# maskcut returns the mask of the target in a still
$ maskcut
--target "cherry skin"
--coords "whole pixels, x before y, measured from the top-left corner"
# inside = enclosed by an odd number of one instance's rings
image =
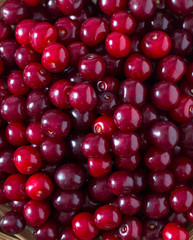
[[[131,34],[134,32],[136,25],[135,19],[134,18],[129,12],[125,11],[121,10],[123,11],[118,11],[112,15],[110,22],[110,27],[112,32],[118,32],[130,35]]]
[[[89,111],[93,109],[96,106],[97,102],[97,96],[94,89],[93,88],[90,84],[84,83],[79,83],[81,84],[77,84],[74,86],[72,88],[69,95],[69,102],[72,107],[82,112]],[[86,96],[85,94],[86,91]]]
[[[182,95],[179,103],[175,108],[170,110],[170,115],[174,121],[181,123],[190,121],[192,119],[193,115],[193,98],[187,95]]]
[[[0,20],[0,41],[2,41],[9,38],[11,35],[12,31],[11,26],[6,23],[2,20]]]
[[[33,63],[31,63],[26,66],[23,72],[23,78],[24,82],[28,87],[33,89],[38,90],[42,89],[48,86],[51,81],[51,74],[43,67],[41,63],[35,62]]]
[[[193,81],[193,64],[189,64],[187,68],[186,77],[187,81],[192,85]]]
[[[41,126],[40,122],[36,121],[37,122],[31,122],[28,126],[26,130],[26,136],[28,141],[32,144],[37,145],[41,145],[41,144],[46,137],[41,128]]]
[[[170,204],[171,206],[176,212],[181,213],[188,212],[191,208],[193,204],[193,192],[190,188],[186,187],[179,187],[177,188],[171,192],[170,199]]]
[[[141,209],[142,203],[141,198],[133,194],[129,193],[129,194],[119,196],[117,200],[117,203],[120,210],[122,214],[127,215],[132,215],[137,214]]]
[[[13,39],[7,39],[3,41],[0,44],[0,55],[2,59],[4,62],[5,66],[15,66],[15,64],[14,55],[19,46],[19,45],[17,41]]]
[[[148,217],[148,218],[155,219],[159,219],[165,217],[169,213],[170,207],[169,202],[166,196],[166,195],[159,193],[148,193],[143,200],[143,207],[142,205],[144,215]]]
[[[78,66],[78,63],[81,57],[85,56],[89,51],[86,45],[82,42],[76,41],[77,42],[72,42],[68,45],[67,49],[70,57],[69,60],[69,66],[76,67]]]
[[[73,231],[77,237],[81,239],[82,240],[91,240],[96,237],[99,231],[99,230],[96,226],[94,222],[94,218],[93,215],[87,212],[84,212],[77,214],[74,218],[72,222],[72,227]]]
[[[60,10],[56,3],[56,0],[46,0],[45,4],[46,6],[47,12],[51,14],[52,16],[57,18],[58,20],[58,18],[63,17],[63,14]]]
[[[129,133],[117,132],[119,133],[115,133],[112,138],[112,149],[115,154],[116,155],[121,157],[125,157],[126,158],[131,156],[135,154],[139,149],[140,145],[140,141],[139,136],[135,133],[127,132]]]
[[[144,54],[148,57],[152,59],[157,59],[162,58],[168,54],[170,52],[171,48],[171,41],[169,37],[165,32],[161,31],[153,31],[148,33],[147,33],[142,40],[141,44],[141,48]]]
[[[23,45],[19,47],[16,51],[14,55],[14,58],[16,63],[19,68],[23,69],[29,64],[33,62],[38,62],[40,58],[38,53],[33,49],[32,48],[29,44],[27,45]]]
[[[181,24],[181,28],[182,28],[187,31],[192,35],[193,35],[192,26],[192,15],[191,14],[186,16],[182,19]]]
[[[57,43],[53,43],[49,45],[43,50],[43,51],[41,60],[44,67],[50,72],[57,73],[62,71],[67,67],[69,60],[69,54],[67,50],[62,44]]]
[[[169,0],[168,2],[167,0],[167,5],[173,13],[177,14],[178,15],[186,15],[192,12],[193,8],[193,4],[192,1],[185,2],[182,0],[178,1],[174,0]]]
[[[110,55],[114,57],[121,58],[125,57],[130,53],[131,47],[131,42],[129,38],[125,34],[117,32],[111,32],[106,38],[105,43],[106,49],[109,54]]]
[[[105,115],[112,116],[114,112],[118,105],[118,99],[116,95],[110,92],[103,92],[105,93],[98,94],[98,100],[96,108],[99,114],[101,115]]]
[[[119,236],[121,240],[125,240],[129,239],[136,240],[141,238],[142,234],[142,224],[139,220],[138,218],[134,217],[124,217],[121,224],[118,229],[118,236]]]
[[[170,55],[168,56],[167,56],[160,61],[157,66],[157,72],[158,78],[162,81],[169,81],[175,83],[176,83],[183,77],[186,72],[186,68],[187,69],[185,61],[179,56],[175,55]]]
[[[72,163],[68,163],[58,168],[55,174],[55,182],[57,185],[59,187],[64,190],[74,190],[78,189],[82,187],[85,181],[85,172],[83,168],[80,165]]]
[[[93,18],[90,18],[83,23],[80,30],[80,35],[81,39],[86,45],[90,47],[95,46],[103,41],[106,37],[109,31],[109,30],[108,26],[105,21],[100,18],[96,17],[91,17]]]
[[[142,119],[141,112],[135,107],[131,105],[123,104],[124,105],[119,105],[119,107],[115,110],[113,118],[116,125],[120,130],[125,132],[126,131],[134,131],[140,126]]]
[[[79,240],[78,236],[77,238],[72,229],[72,227],[68,226],[67,226],[62,230],[61,234],[60,232],[59,240],[69,240],[67,239],[75,240]]]
[[[108,156],[106,156],[102,158],[88,158],[88,165],[89,173],[92,177],[97,178],[102,178],[108,175],[110,172],[112,168],[112,161],[111,157],[107,155]]]
[[[128,171],[120,170],[115,172],[110,175],[109,182],[108,181],[109,188],[113,194],[117,195],[118,196],[122,194],[126,194],[131,192],[133,190],[134,186],[134,180],[131,173]]]
[[[32,0],[24,0],[23,2],[28,6],[33,7],[39,4],[40,4],[41,0],[34,0],[36,1]]]
[[[121,83],[119,93],[119,97],[121,101],[121,102],[131,104],[136,107],[140,107],[145,103],[146,97],[146,89],[142,82],[137,80],[130,79],[126,79],[128,80],[125,80]]]
[[[1,76],[4,71],[4,63],[2,59],[0,59],[0,74]]]
[[[121,170],[125,170],[132,171],[136,169],[140,163],[141,159],[141,157],[138,151],[137,153],[129,157],[125,158],[117,156],[115,158],[115,165],[117,169]]]
[[[114,1],[109,0],[105,1],[101,0],[99,0],[99,6],[102,11],[106,14],[111,15],[120,10],[121,10],[125,9],[127,5],[127,1],[125,0],[120,1],[118,0],[112,0]]]
[[[17,169],[15,167],[13,159],[14,150],[10,148],[11,149],[4,150],[0,152],[0,169],[4,172],[12,174],[17,173]]]
[[[93,133],[88,133],[90,134],[86,135],[81,144],[82,151],[85,156],[85,157],[90,158],[99,158],[103,157],[108,154],[109,148],[109,143],[107,139],[104,136]]]
[[[53,184],[51,180],[46,174],[42,173],[37,173],[29,177],[26,183],[26,187],[25,185],[27,195],[33,200],[42,200],[46,198],[51,195],[51,194],[53,190]]]
[[[179,131],[177,127],[171,122],[167,122],[161,121],[156,123],[155,123],[150,130],[150,134],[151,142],[157,147],[164,150],[168,150],[174,148],[177,144],[179,140]]]
[[[142,121],[141,126],[144,127],[151,127],[157,120],[158,122],[158,114],[155,108],[150,104],[147,104],[141,107]]]
[[[89,10],[88,11],[89,4],[88,6],[87,4],[87,8],[83,8],[78,12],[74,14],[69,15],[69,18],[76,22],[78,26],[82,26],[82,25],[87,19],[91,17],[91,14]],[[88,2],[88,5],[89,3],[92,4],[92,2]]]
[[[11,145],[16,146],[16,147],[24,145],[28,143],[25,133],[26,129],[23,123],[21,122],[13,122],[15,123],[11,123],[6,127],[5,134],[6,132],[6,137],[8,141]]]
[[[54,208],[58,210],[59,211],[63,211],[70,212],[80,210],[85,200],[85,196],[84,196],[82,191],[80,190],[63,191],[59,189],[53,194],[52,198],[52,202],[54,206]]]
[[[133,53],[135,54],[131,54],[127,59],[124,66],[124,72],[126,77],[135,80],[143,81],[147,80],[150,76],[152,72],[152,66],[150,61],[145,57],[142,54],[138,53]]]
[[[161,149],[153,147],[152,147],[146,152],[145,157],[145,162],[148,168],[149,168],[154,171],[158,171],[166,169],[170,164],[172,161],[172,156],[170,151],[161,150]]]
[[[113,134],[117,131],[117,128],[114,122],[113,117],[109,116],[104,116],[106,115],[102,116],[101,116],[96,119],[95,120],[93,123],[92,127],[92,131],[95,133],[103,135],[110,139]]]
[[[15,0],[9,0],[5,2],[4,3],[1,7],[1,14],[2,18],[5,22],[6,23],[10,25],[15,25],[17,24],[24,19],[26,19],[28,16],[28,10],[26,5],[22,2]]]
[[[65,138],[69,133],[71,129],[71,122],[69,116],[65,113],[59,110],[55,109],[51,110],[49,110],[43,114],[42,118],[41,119],[41,127],[44,133],[45,134],[49,137],[59,139]]]
[[[35,20],[31,19],[28,19],[24,20],[18,23],[15,30],[15,35],[17,42],[19,42],[21,45],[28,44],[30,43],[29,38],[29,33],[31,30],[37,23]]]
[[[56,0],[56,3],[59,8],[62,12],[62,13],[66,15],[70,15],[78,12],[82,9],[84,2],[83,0],[79,0],[75,2],[73,0],[73,2],[70,0]]]
[[[79,72],[85,81],[94,82],[99,80],[104,76],[105,72],[105,63],[102,57],[97,54],[88,54],[80,58],[78,65],[78,68]]]
[[[55,27],[50,24],[46,22],[41,22],[43,23],[37,23],[31,30],[29,34],[29,37],[30,43],[32,47],[36,52],[41,53],[43,52],[44,48],[50,44],[51,43],[56,42],[57,36],[57,31]]]
[[[58,228],[57,224],[53,221],[51,220],[49,220],[42,225],[36,228],[33,234],[35,238],[35,240],[42,240],[46,238],[48,240],[53,240],[57,239],[58,235]]]
[[[155,13],[156,7],[156,3],[152,0],[147,0],[143,1],[139,0],[135,1],[136,0],[130,0],[129,3],[129,8],[132,14],[136,17],[143,20],[149,18]]]
[[[51,212],[51,208],[48,202],[44,200],[40,201],[30,200],[32,201],[27,202],[25,206],[24,207],[24,212],[23,210],[24,217],[27,223],[31,225],[32,226],[39,226],[45,223],[49,217]]]
[[[12,174],[5,180],[3,188],[4,193],[7,198],[13,201],[18,201],[25,200],[27,197],[27,195],[25,191],[26,177],[20,174]]]
[[[12,201],[11,203],[11,207],[13,211],[23,213],[23,209],[28,200],[26,199],[24,200],[16,201]]]
[[[6,196],[3,190],[4,184],[5,183],[1,183],[0,186],[0,195],[1,199],[0,200],[0,204],[7,204],[5,203],[9,202],[9,200]]]
[[[11,73],[8,77],[7,82],[8,89],[12,94],[17,95],[26,95],[24,94],[28,93],[29,89],[24,82],[23,78],[23,74],[22,71],[18,71],[20,70],[16,71],[15,71]]]
[[[23,174],[32,174],[36,172],[40,169],[42,162],[42,158],[39,151],[35,148],[31,146],[23,146],[18,148],[17,148],[15,152],[14,153],[14,161],[15,165],[19,172],[20,172]]]
[[[151,90],[151,99],[154,105],[159,109],[164,110],[166,111],[176,107],[178,104],[180,100],[180,93],[179,89],[176,85],[171,82],[166,81],[162,81],[155,84]]]
[[[189,234],[188,230],[187,230],[184,228],[179,227],[176,223],[172,222],[170,223],[168,223],[164,228],[162,234],[163,240],[170,240],[174,239],[179,240],[188,240],[189,238]]]
[[[10,211],[6,213],[5,214],[1,220],[0,225],[3,231],[4,232],[10,234],[17,234],[23,231],[26,225],[25,219],[24,218],[21,213],[16,212],[12,211]]]
[[[2,118],[8,122],[16,122],[20,121],[25,120],[27,116],[26,111],[26,101],[24,97],[20,96],[19,96],[12,95],[7,97],[2,101],[1,106],[1,114]]]
[[[54,164],[61,161],[64,157],[66,153],[66,145],[64,141],[59,139],[51,138],[48,138],[44,139],[40,147],[41,154],[45,161],[51,164]]]
[[[118,79],[111,76],[105,76],[97,82],[97,90],[100,92],[105,92],[107,91],[115,94],[118,95],[119,91],[120,83]]]
[[[173,159],[171,167],[172,173],[173,171],[174,176],[177,181],[184,181],[188,180],[192,177],[193,171],[193,164],[190,158],[182,157],[184,156],[180,156],[178,157]]]
[[[161,219],[159,220],[155,220],[147,219],[143,224],[143,237],[146,239],[150,240],[161,239],[162,235],[162,230],[165,225],[165,221]]]
[[[111,205],[106,205],[99,207],[95,212],[94,216],[94,220],[96,225],[99,229],[105,230],[109,230],[114,229],[120,225],[121,221],[121,214],[119,210],[115,207]]]

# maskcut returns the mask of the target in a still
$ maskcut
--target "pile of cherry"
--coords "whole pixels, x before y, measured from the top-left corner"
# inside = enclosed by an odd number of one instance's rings
[[[20,233],[24,230],[26,223],[34,227],[34,239],[39,240],[91,240],[97,238],[103,240],[178,240],[189,240],[189,234],[186,228],[193,218],[193,40],[193,0],[97,0],[47,0],[43,3],[39,0],[7,0],[1,8],[0,35],[0,203],[10,205],[12,210],[4,215],[0,224],[3,231],[10,234]]]

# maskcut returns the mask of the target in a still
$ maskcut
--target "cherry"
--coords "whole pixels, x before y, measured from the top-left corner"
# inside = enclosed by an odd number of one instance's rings
[[[126,158],[118,156],[115,157],[115,165],[117,168],[117,169],[121,170],[125,170],[132,171],[136,169],[140,163],[141,159],[141,157],[138,151],[137,153],[131,156]]]
[[[14,153],[14,162],[16,167],[20,173],[25,174],[32,174],[36,172],[40,169],[42,163],[42,159],[39,151],[35,148],[31,146],[24,146],[17,148],[15,152]]]
[[[142,205],[144,215],[151,219],[159,219],[167,216],[168,212],[169,214],[170,207],[168,199],[166,196],[166,195],[159,193],[148,193],[143,200],[143,207]]]
[[[188,212],[191,208],[193,204],[193,193],[191,189],[187,187],[179,187],[177,188],[171,192],[170,199],[170,204],[171,206],[176,212],[181,213]]]
[[[1,42],[7,39],[11,36],[12,32],[11,26],[3,21],[4,20],[0,20],[0,40]]]
[[[96,108],[99,114],[102,115],[107,115],[112,116],[115,110],[118,105],[118,99],[116,95],[110,92],[105,92],[97,95],[98,99],[98,100]]]
[[[160,122],[155,123],[150,130],[150,134],[151,142],[157,147],[164,150],[168,150],[174,148],[177,144],[179,140],[179,131],[175,124],[174,124],[171,122],[160,121]]]
[[[121,102],[131,104],[137,107],[141,107],[145,102],[146,98],[146,89],[142,82],[137,80],[129,79],[127,79],[123,81],[120,86],[119,97],[121,101]]]
[[[166,81],[162,81],[155,84],[151,90],[151,99],[154,105],[159,109],[164,110],[166,111],[176,107],[178,104],[180,100],[180,93],[179,89],[174,83]]]
[[[67,239],[75,240],[79,240],[79,238],[77,238],[72,229],[72,227],[66,226],[62,231],[60,234],[59,240],[69,240]]]
[[[33,7],[39,4],[40,4],[41,0],[34,0],[36,1],[32,0],[23,0],[24,3],[28,6]]]
[[[72,107],[82,112],[89,111],[93,109],[96,106],[97,102],[97,96],[94,89],[93,88],[90,84],[86,83],[79,83],[72,87],[72,88],[69,95],[69,102]],[[85,94],[86,91],[86,96]]]
[[[78,68],[79,72],[85,81],[94,82],[99,80],[104,76],[105,72],[105,63],[102,57],[97,54],[88,54],[80,58],[78,65]]]
[[[87,19],[91,17],[91,14],[89,10],[88,11],[89,6],[89,2],[91,4],[93,3],[89,1],[87,6],[86,7],[88,8],[82,8],[81,10],[74,14],[69,15],[68,17],[77,23],[78,26],[82,26],[82,25]]]
[[[67,225],[71,224],[72,221],[74,217],[77,213],[75,211],[67,212],[63,211],[59,211],[55,210],[54,215],[56,222],[57,223],[61,225],[63,227],[67,226]]]
[[[55,174],[55,181],[58,186],[59,187],[64,190],[74,190],[78,189],[82,187],[85,181],[85,172],[84,170],[80,165],[72,163],[68,163],[68,164],[63,165],[57,169],[57,170]]]
[[[66,153],[66,145],[64,141],[59,139],[51,138],[45,138],[42,143],[40,148],[42,157],[43,157],[45,161],[49,163],[54,164],[61,161],[64,157]]]
[[[165,226],[165,221],[161,219],[159,220],[152,220],[147,219],[143,224],[143,238],[146,239],[150,240],[161,239],[162,235],[162,231],[164,226]]]
[[[79,210],[82,206],[85,200],[85,198],[82,191],[81,190],[63,191],[59,189],[58,188],[52,196],[52,202],[55,208],[59,211],[65,211],[70,212]]]
[[[10,25],[15,25],[17,24],[24,19],[26,19],[28,15],[28,11],[27,7],[23,2],[15,0],[9,0],[5,2],[4,3],[1,7],[1,16],[2,18],[5,22],[6,23]]]
[[[8,150],[4,150],[0,152],[0,169],[4,172],[12,174],[17,173],[17,169],[15,167],[13,159],[14,150],[12,149],[6,149]]]
[[[41,128],[41,126],[40,122],[36,121],[37,122],[31,122],[28,126],[26,130],[26,136],[28,141],[32,144],[37,145],[41,145],[41,144],[46,137],[43,132]]]
[[[140,145],[140,141],[139,136],[135,133],[130,132],[126,133],[122,132],[117,132],[119,133],[115,133],[112,137],[112,149],[115,154],[116,155],[121,157],[125,157],[126,158],[131,156],[135,154],[139,149]]]
[[[46,198],[51,195],[51,194],[53,190],[53,184],[51,180],[46,174],[42,173],[37,173],[29,177],[26,183],[26,187],[25,185],[27,195],[32,199],[35,200],[42,200]]]
[[[149,168],[154,171],[158,171],[166,169],[171,163],[172,161],[172,156],[170,151],[161,150],[161,149],[153,147],[152,147],[146,152],[145,157],[145,162],[148,167]]]
[[[42,89],[48,86],[51,81],[51,74],[43,67],[41,63],[35,62],[33,63],[31,63],[26,66],[23,72],[23,78],[24,82],[28,87],[33,89],[38,90]]]
[[[48,240],[53,240],[57,239],[58,235],[58,228],[57,224],[53,221],[52,220],[48,220],[48,221],[41,225],[42,226],[37,227],[33,234],[36,240],[42,240],[46,238]]]
[[[118,229],[118,236],[119,236],[121,240],[125,240],[129,239],[136,240],[141,238],[142,234],[142,225],[138,218],[134,217],[124,217],[121,223],[121,224]]]
[[[10,92],[11,93],[15,95],[26,95],[24,94],[28,93],[29,89],[24,82],[23,77],[23,72],[19,70],[12,72],[8,77],[7,81],[7,85],[8,89]]]
[[[144,54],[148,57],[152,59],[157,59],[162,58],[168,54],[170,52],[171,48],[171,40],[170,38],[165,32],[161,31],[154,31],[147,33],[143,38],[141,44],[141,48]]]
[[[49,137],[59,139],[65,138],[69,133],[71,128],[71,122],[69,116],[65,113],[61,111],[56,109],[51,109],[53,110],[49,110],[44,113],[41,119],[41,127],[43,132]]]
[[[189,221],[188,216],[191,211],[187,214],[185,213],[181,213],[171,212],[171,215],[170,213],[168,217],[167,215],[167,218],[168,222],[174,222],[178,224],[179,226],[183,227],[187,227],[189,223]]]
[[[53,44],[49,44],[43,51],[41,60],[44,67],[50,72],[57,73],[62,71],[67,67],[69,60],[69,54],[67,50],[62,44],[56,43],[51,43]]]
[[[135,131],[140,125],[142,120],[142,116],[140,111],[135,107],[131,105],[125,104],[121,105],[119,105],[116,109],[113,116],[114,120],[115,123],[118,128],[122,131]]]
[[[24,20],[18,23],[15,30],[15,35],[17,42],[21,44],[22,45],[31,43],[30,42],[29,37],[29,33],[31,30],[37,23],[35,20],[31,19],[28,19]]]
[[[130,0],[129,3],[129,8],[132,14],[136,17],[141,19],[145,19],[149,18],[155,13],[156,7],[156,3],[152,0],[146,0],[144,1],[140,0],[134,1],[136,0]]]
[[[26,138],[26,134],[25,133],[26,129],[23,123],[21,122],[14,122],[12,123],[11,123],[7,126],[5,131],[6,135],[6,138],[11,145],[16,146],[20,146],[24,145],[28,143]]]
[[[127,5],[127,1],[125,0],[120,1],[118,0],[106,0],[108,1],[99,0],[99,6],[102,11],[106,14],[111,15],[120,10],[121,10],[125,9]]]
[[[181,28],[182,28],[187,31],[192,35],[193,35],[192,26],[192,15],[190,14],[186,16],[182,19],[181,24]]]
[[[4,204],[8,202],[9,202],[9,200],[6,196],[3,189],[4,185],[4,183],[0,183],[0,204]]]
[[[4,232],[10,234],[17,234],[23,231],[25,227],[26,223],[24,218],[21,213],[16,212],[12,211],[10,211],[6,213],[5,214],[1,220],[0,225],[3,231]]]
[[[41,22],[43,23],[38,23],[33,27],[29,33],[29,40],[32,47],[36,52],[41,53],[42,53],[45,47],[54,42],[57,40],[57,32],[56,28],[49,23],[45,22]]]
[[[172,12],[178,15],[186,15],[192,12],[193,8],[193,4],[190,0],[190,2],[185,2],[182,0],[178,1],[174,0],[168,0],[167,2],[167,6],[169,7]]]
[[[14,58],[16,63],[19,68],[23,69],[29,64],[33,62],[38,62],[40,58],[38,53],[34,51],[30,45],[23,45],[19,47],[16,51],[14,55]]]
[[[141,54],[139,53],[133,53],[135,54],[131,54],[127,59],[124,66],[124,72],[126,77],[135,80],[143,81],[148,79],[150,76],[152,72],[152,66],[150,61],[145,57]]]
[[[39,226],[45,223],[49,217],[51,212],[51,208],[48,202],[44,200],[40,201],[30,200],[32,201],[27,202],[25,206],[24,207],[24,212],[23,210],[24,217],[27,223],[31,225],[32,226]]]
[[[59,8],[63,13],[63,14],[68,15],[69,15],[79,12],[79,10],[81,10],[83,6],[84,2],[83,0],[76,0],[76,2],[73,1],[73,2],[70,0],[56,0],[56,3]]]
[[[16,212],[23,213],[23,209],[26,203],[27,203],[27,199],[23,200],[17,201],[11,201],[11,206],[12,210]]]
[[[7,39],[1,42],[0,43],[0,56],[4,62],[5,66],[15,66],[15,64],[14,55],[19,46],[18,42],[16,40],[12,39]]]
[[[116,94],[117,96],[119,92],[119,88],[120,84],[118,79],[111,76],[105,76],[97,82],[97,90],[100,92],[106,92],[106,91]]]
[[[135,19],[134,18],[129,12],[125,11],[121,10],[123,11],[116,11],[112,16],[110,22],[110,27],[112,32],[118,32],[130,35],[131,34],[134,32],[136,25]]]
[[[102,178],[108,175],[110,172],[112,168],[112,161],[111,157],[107,155],[108,156],[106,156],[102,158],[88,158],[88,165],[89,173],[92,177],[97,178]]]
[[[117,32],[111,32],[106,38],[105,43],[106,49],[109,54],[110,55],[114,57],[121,58],[125,57],[130,53],[131,47],[131,42],[129,38],[125,34]]]
[[[94,17],[90,18],[83,23],[80,30],[80,35],[81,39],[86,45],[90,47],[95,46],[103,41],[106,37],[109,31],[108,25],[107,25],[105,21],[97,17]]]
[[[47,12],[45,7],[41,5],[37,5],[39,6],[36,6],[32,8],[31,9],[31,18],[37,21],[38,22],[50,22],[50,16],[48,12]]]
[[[27,197],[25,190],[25,188],[26,180],[27,180],[25,176],[20,174],[12,174],[5,180],[3,188],[4,193],[7,198],[13,201],[16,201],[25,200]]]
[[[2,59],[0,57],[0,75],[2,75],[4,71],[4,63]]]
[[[147,105],[142,106],[140,110],[141,110],[142,118],[141,126],[146,127],[151,127],[157,120],[158,122],[158,114],[155,108],[150,104],[145,104]]]
[[[2,101],[1,106],[1,114],[2,118],[8,122],[15,122],[25,120],[27,116],[26,109],[26,101],[24,97],[20,96],[18,96],[12,95],[7,97]]]
[[[170,223],[168,223],[164,228],[162,234],[163,240],[170,240],[174,239],[179,240],[188,240],[189,238],[189,234],[187,230],[178,226],[176,223],[172,222]]]
[[[165,57],[161,60],[160,61],[157,66],[157,72],[158,78],[162,81],[169,81],[175,83],[176,83],[183,77],[186,72],[186,64],[184,60],[179,56],[175,55],[170,55]]]

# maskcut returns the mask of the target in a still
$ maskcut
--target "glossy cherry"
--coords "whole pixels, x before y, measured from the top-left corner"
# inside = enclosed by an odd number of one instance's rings
[[[156,7],[156,3],[152,0],[146,0],[142,2],[141,0],[136,0],[138,1],[132,0],[130,0],[129,3],[129,8],[132,14],[136,17],[144,20],[145,19],[149,18],[155,13]]]
[[[78,236],[77,238],[72,229],[72,227],[66,226],[62,231],[60,234],[59,239],[60,240],[69,240],[67,239],[75,240],[79,240]]]
[[[83,0],[78,0],[75,2],[73,2],[69,0],[56,0],[56,3],[59,8],[63,13],[63,14],[68,15],[74,14],[75,13],[82,9],[84,2]]]
[[[28,126],[26,130],[26,137],[28,141],[32,144],[37,145],[41,145],[41,144],[46,137],[41,128],[41,126],[40,122],[36,121],[35,122],[31,122]]]
[[[162,234],[163,240],[170,240],[174,239],[179,240],[187,240],[189,239],[189,235],[188,231],[184,228],[179,227],[176,223],[172,222],[170,223],[168,223],[164,228]]]
[[[111,15],[116,12],[120,10],[121,10],[125,9],[127,5],[127,1],[125,0],[121,1],[117,0],[110,1],[112,0],[102,1],[104,0],[99,0],[99,5],[101,10],[106,14]]]
[[[35,238],[35,240],[43,240],[45,238],[48,240],[53,240],[57,239],[58,235],[58,228],[57,224],[53,221],[51,220],[49,220],[43,224],[35,229],[34,233],[33,234]]]

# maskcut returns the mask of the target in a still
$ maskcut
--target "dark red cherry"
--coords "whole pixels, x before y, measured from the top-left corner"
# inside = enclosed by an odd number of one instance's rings
[[[166,2],[166,3],[170,10],[177,15],[186,15],[192,12],[193,8],[193,2],[191,1],[184,2],[183,0],[178,0],[180,1],[174,0],[169,0],[167,1]]]
[[[182,19],[181,24],[181,28],[182,28],[187,31],[193,36],[193,32],[192,25],[193,27],[192,22],[193,18],[192,14],[190,14],[186,16]]]
[[[179,225],[173,222],[171,222],[167,224],[164,228],[162,232],[162,236],[163,240],[170,240],[174,239],[179,240],[188,240],[189,238],[189,233],[187,229],[179,227]]]
[[[111,76],[104,76],[102,79],[97,82],[97,90],[100,92],[107,92],[105,91],[111,92],[117,95],[118,95],[119,91],[119,89],[120,83],[118,79]]]
[[[126,77],[131,79],[133,80],[137,80],[142,81],[147,80],[150,76],[152,72],[152,66],[150,61],[145,57],[142,54],[138,53],[133,53],[135,54],[131,54],[127,59],[124,66],[124,72]]]
[[[83,6],[84,2],[84,0],[76,0],[75,2],[70,0],[56,0],[56,3],[59,8],[63,13],[65,15],[69,15],[79,12],[79,10],[81,10]]]
[[[11,149],[4,150],[0,152],[0,169],[4,172],[12,174],[17,173],[17,169],[15,167],[13,159],[14,150],[10,148]]]
[[[25,200],[15,201],[11,201],[11,207],[13,211],[23,213],[23,209],[28,200],[26,198]]]
[[[77,25],[82,26],[82,25],[87,19],[91,17],[91,14],[89,10],[88,11],[89,3],[91,4],[94,3],[89,1],[86,7],[88,8],[83,8],[79,11],[75,13],[68,16],[71,19],[77,23]]]
[[[49,220],[43,224],[35,229],[34,233],[33,234],[35,238],[35,240],[44,240],[46,238],[48,240],[53,240],[57,239],[58,235],[58,227],[56,223],[52,220]]]
[[[109,0],[105,1],[103,0],[99,0],[99,5],[101,10],[106,14],[111,15],[116,12],[120,10],[124,10],[127,6],[127,1],[125,0],[120,1],[118,0]]]
[[[19,47],[19,45],[17,41],[13,39],[7,39],[1,42],[0,43],[0,56],[4,62],[5,66],[11,67],[9,66],[15,66],[15,64],[14,55],[16,51]]]
[[[1,16],[4,21],[8,24],[11,25],[15,25],[17,24],[24,19],[26,19],[27,18],[29,13],[28,12],[27,6],[21,1],[13,0],[9,0],[5,2],[4,3],[1,7]]]
[[[41,128],[41,126],[40,122],[36,121],[37,122],[31,122],[28,126],[26,130],[26,136],[28,141],[32,144],[37,145],[41,145],[41,144],[46,137]]]
[[[160,121],[160,122],[155,123],[150,130],[150,134],[151,142],[157,147],[164,150],[168,150],[174,148],[177,144],[179,140],[179,131],[175,124],[174,124],[171,122]]]
[[[41,5],[37,5],[39,6],[36,6],[30,9],[31,11],[30,10],[31,14],[31,18],[37,21],[38,22],[50,22],[51,19],[49,14],[45,7]]]
[[[141,157],[138,151],[137,153],[131,156],[126,158],[118,156],[115,157],[115,166],[120,170],[126,170],[131,171],[135,170],[138,166],[141,160]]]
[[[23,210],[24,217],[27,223],[31,225],[32,226],[39,226],[45,223],[49,217],[51,212],[51,208],[48,202],[44,200],[40,201],[30,200],[32,201],[27,202],[25,206],[24,207],[24,212]]]
[[[188,218],[189,214],[191,211],[188,214],[184,213],[180,213],[172,212],[167,216],[167,220],[170,222],[174,222],[178,224],[179,226],[183,227],[187,227],[189,223],[189,219]]]
[[[152,0],[146,0],[144,1],[140,0],[134,1],[136,0],[130,0],[129,3],[129,8],[131,12],[134,16],[143,20],[149,18],[155,13],[156,9],[156,3]]]
[[[161,31],[153,31],[148,33],[143,37],[143,38],[141,42],[141,48],[144,54],[148,57],[152,59],[157,59],[162,58],[168,54],[170,52],[171,48],[171,40],[170,38],[165,32]]]
[[[6,23],[2,20],[0,20],[0,41],[2,41],[9,38],[11,36],[12,32],[11,26]]]
[[[98,94],[98,100],[96,108],[99,114],[103,115],[107,115],[112,116],[115,110],[118,105],[118,99],[116,95],[110,92],[103,92],[105,93]]]
[[[60,234],[59,239],[60,240],[69,240],[67,239],[75,240],[79,240],[74,233],[72,229],[73,228],[69,226],[65,226],[65,227]]]
[[[161,219],[160,220],[156,220],[148,219],[143,222],[143,238],[150,240],[161,239],[162,235],[162,231],[164,226],[165,226],[165,221]]]

